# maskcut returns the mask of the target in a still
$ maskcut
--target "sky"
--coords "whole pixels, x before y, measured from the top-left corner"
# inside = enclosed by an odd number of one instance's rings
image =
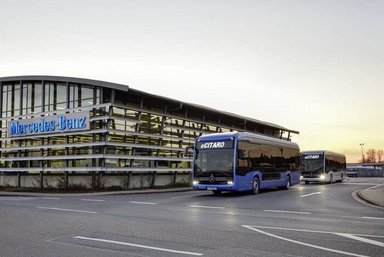
[[[201,0],[42,0],[0,0],[0,77],[26,75],[48,75],[86,78],[124,84],[138,90],[201,105],[276,124],[300,132],[292,137],[292,141],[297,142],[302,150],[326,149],[347,154],[347,162],[359,162],[368,149],[384,149],[384,1],[380,0]]]

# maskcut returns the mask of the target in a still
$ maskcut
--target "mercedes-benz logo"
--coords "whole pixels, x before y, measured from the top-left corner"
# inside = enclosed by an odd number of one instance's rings
[[[209,180],[211,183],[215,182],[215,178],[212,173],[209,178]]]

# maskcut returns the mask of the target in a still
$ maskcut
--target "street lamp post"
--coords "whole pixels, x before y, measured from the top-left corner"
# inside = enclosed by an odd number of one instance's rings
[[[365,163],[365,161],[363,149],[364,143],[360,143],[362,156],[362,163]]]

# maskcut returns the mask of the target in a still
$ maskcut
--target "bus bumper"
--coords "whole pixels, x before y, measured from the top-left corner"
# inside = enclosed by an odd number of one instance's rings
[[[301,176],[300,180],[303,182],[321,182],[319,183],[327,181],[327,177],[324,175],[319,176],[321,175],[317,176],[319,177],[306,177]]]
[[[193,185],[193,190],[198,191],[210,190],[213,191],[236,191],[236,189],[232,186],[234,185],[211,185],[199,184],[195,184],[197,185]]]

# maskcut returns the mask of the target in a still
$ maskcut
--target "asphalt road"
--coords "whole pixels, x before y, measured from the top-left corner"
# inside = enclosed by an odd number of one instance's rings
[[[384,256],[384,209],[369,206],[356,201],[351,195],[354,191],[384,183],[382,179],[371,179],[347,183],[298,185],[288,190],[274,190],[264,191],[257,195],[228,193],[216,196],[209,192],[188,192],[145,194],[90,196],[25,197],[17,196],[0,196],[0,257],[28,257],[52,257],[144,256],[148,257],[175,256],[265,256],[269,257],[284,256],[304,256],[308,257],[329,256]]]

